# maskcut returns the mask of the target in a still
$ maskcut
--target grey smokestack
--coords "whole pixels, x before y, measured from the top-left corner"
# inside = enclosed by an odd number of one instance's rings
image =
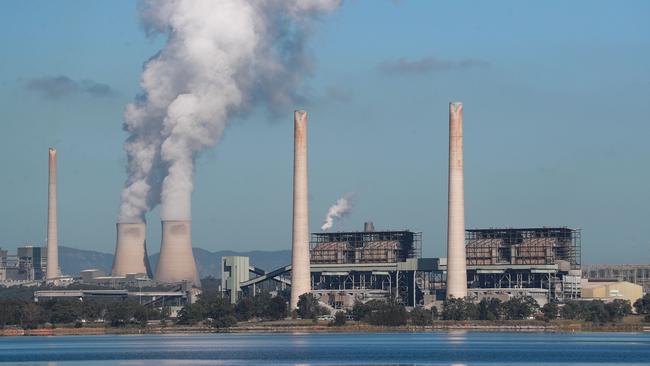
[[[364,225],[364,232],[374,232],[374,226],[373,222],[365,222]]]
[[[201,288],[201,285],[192,251],[191,240],[191,221],[187,220],[173,220],[168,221],[162,221],[162,238],[160,254],[154,278],[156,281],[164,283],[173,283],[186,281],[197,287]]]
[[[58,237],[57,203],[57,152],[55,148],[49,148],[49,169],[48,192],[48,214],[47,237],[47,262],[46,279],[53,279],[59,277],[61,273],[60,274],[58,255]]]
[[[123,276],[129,273],[145,273],[148,277],[152,277],[149,261],[146,248],[146,228],[145,223],[116,223],[117,233],[116,250],[112,270],[112,276]]]
[[[308,120],[306,111],[299,110],[294,112],[294,165],[293,188],[293,222],[292,245],[292,267],[291,278],[292,282],[291,289],[290,309],[296,309],[300,296],[311,291],[310,269],[309,234],[308,186],[307,130]]]
[[[449,154],[448,211],[447,264],[447,297],[462,298],[467,297],[467,283],[466,264],[465,241],[464,196],[463,153],[463,107],[461,102],[452,102],[449,106]]]

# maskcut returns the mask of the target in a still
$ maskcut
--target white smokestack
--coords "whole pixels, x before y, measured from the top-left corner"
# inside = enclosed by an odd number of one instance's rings
[[[465,239],[464,196],[463,153],[463,107],[461,102],[452,102],[449,106],[449,149],[448,216],[447,261],[447,297],[462,298],[467,297],[467,285]]]
[[[130,273],[144,273],[151,278],[152,275],[146,248],[146,228],[145,223],[119,223],[116,225],[117,231],[116,250],[112,270],[112,276],[123,276]]]
[[[293,222],[292,245],[292,260],[290,309],[296,309],[298,304],[299,296],[310,292],[311,288],[310,258],[309,247],[309,221],[308,198],[308,166],[307,131],[308,123],[307,112],[300,110],[294,112],[294,164],[293,187]]]
[[[259,102],[272,109],[281,109],[299,99],[300,78],[312,68],[304,46],[311,25],[320,15],[333,10],[339,5],[340,0],[192,0],[158,1],[140,1],[140,15],[148,34],[166,34],[167,41],[163,49],[147,62],[142,73],[141,84],[144,93],[126,107],[124,128],[130,133],[124,147],[128,156],[128,177],[122,193],[122,202],[118,221],[123,223],[144,222],[144,215],[160,202],[162,220],[190,220],[190,200],[193,187],[194,159],[200,151],[217,143],[221,136],[228,120],[234,114],[241,114]]]
[[[323,224],[320,229],[324,231],[332,228],[335,220],[343,217],[349,213],[352,208],[352,198],[354,195],[351,191],[350,193],[346,193],[343,197],[339,198],[329,209]]]
[[[59,266],[58,253],[58,231],[57,208],[57,152],[55,148],[49,148],[49,167],[48,190],[48,214],[47,237],[47,261],[46,278],[49,279],[57,278],[61,275]]]
[[[166,283],[174,283],[183,281],[187,281],[196,287],[201,287],[200,279],[196,268],[196,264],[193,255],[191,243],[191,222],[184,220],[170,220],[168,221],[162,221],[162,234],[161,249],[158,262],[155,273],[154,279],[159,282]]]

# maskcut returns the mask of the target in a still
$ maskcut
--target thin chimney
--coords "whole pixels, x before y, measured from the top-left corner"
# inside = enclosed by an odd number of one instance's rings
[[[47,237],[47,263],[46,276],[47,280],[56,278],[60,276],[59,262],[58,257],[58,242],[57,238],[58,234],[57,228],[58,224],[57,219],[57,152],[55,148],[49,148],[49,168],[48,191],[48,214]]]
[[[309,247],[309,222],[308,199],[308,182],[307,131],[308,119],[307,112],[302,110],[294,111],[294,165],[293,188],[293,222],[292,245],[292,267],[291,278],[292,282],[291,289],[290,309],[296,309],[298,304],[299,296],[310,292],[311,288],[310,258]]]
[[[447,264],[447,297],[462,298],[467,297],[467,285],[465,239],[464,196],[463,151],[463,105],[459,102],[452,102],[449,106],[449,154],[448,211]]]

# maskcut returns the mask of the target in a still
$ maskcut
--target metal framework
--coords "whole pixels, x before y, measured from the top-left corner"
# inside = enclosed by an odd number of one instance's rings
[[[587,265],[583,265],[582,268],[583,277],[593,280],[628,281],[643,286],[645,292],[650,292],[650,264],[591,264]]]
[[[545,265],[554,264],[558,261],[565,261],[569,263],[572,269],[579,269],[581,260],[581,230],[564,227],[544,228],[531,228],[479,229],[466,230],[466,245],[467,265],[499,265],[503,264],[520,265]]]
[[[310,250],[310,260],[312,264],[321,264],[330,263],[343,264],[366,263],[391,263],[402,262],[409,258],[419,258],[421,254],[421,234],[409,231],[364,231],[358,232],[313,233],[311,237]]]

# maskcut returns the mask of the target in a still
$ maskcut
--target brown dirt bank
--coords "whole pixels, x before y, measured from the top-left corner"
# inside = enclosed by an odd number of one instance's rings
[[[405,326],[391,327],[375,326],[363,323],[351,322],[343,326],[331,326],[326,323],[319,323],[315,324],[310,321],[290,320],[272,322],[244,322],[233,328],[217,329],[200,326],[159,326],[111,328],[112,327],[90,326],[78,328],[66,326],[31,329],[11,328],[0,329],[0,336],[47,336],[80,335],[131,334],[163,334],[186,333],[292,333],[296,332],[305,333],[370,332],[417,332],[463,330],[469,331],[542,332],[650,332],[650,325],[642,323],[629,323],[625,322],[616,324],[595,325],[590,323],[569,321],[555,321],[551,322],[533,321],[465,321],[461,322],[445,321],[437,321],[429,326]]]

